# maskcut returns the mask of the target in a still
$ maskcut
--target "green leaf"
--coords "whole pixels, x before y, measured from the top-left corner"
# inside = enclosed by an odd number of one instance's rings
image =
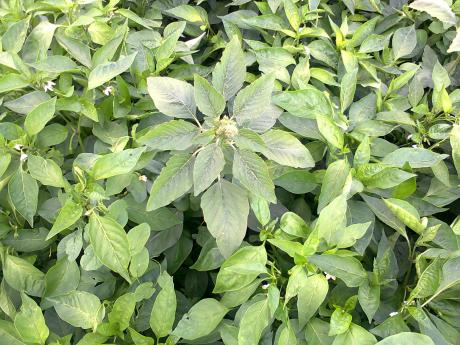
[[[440,161],[448,157],[448,155],[444,154],[439,154],[430,150],[422,148],[400,148],[383,157],[383,163],[393,167],[403,168],[406,163],[410,164],[411,168],[422,168],[431,167]]]
[[[344,141],[344,136],[341,130],[333,121],[330,117],[324,115],[318,114],[316,117],[318,128],[322,136],[326,139],[327,143],[338,149],[343,149]]]
[[[347,203],[346,196],[342,194],[330,202],[326,207],[322,209],[319,215],[318,219],[316,223],[316,229],[318,237],[322,239],[331,247],[338,244],[340,237],[341,233],[343,233],[346,223],[347,219],[346,215],[347,209]]]
[[[100,302],[99,298],[93,294],[83,291],[76,290],[66,294],[49,298],[49,300],[53,305],[60,318],[74,327],[79,327],[85,329],[93,328],[94,329],[101,323],[105,313],[104,307]]]
[[[158,338],[167,336],[171,332],[175,318],[176,304],[176,294],[174,288],[173,278],[164,270],[159,277],[157,282],[161,289],[156,298],[153,305],[152,311],[150,315],[150,326]]]
[[[89,228],[89,236],[90,242],[94,250],[94,253],[103,264],[112,270],[122,275],[125,279],[129,281],[129,275],[127,271],[130,259],[130,255],[128,239],[126,233],[120,224],[111,218],[107,217],[102,217],[93,212],[90,217]]]
[[[222,55],[221,61],[216,64],[212,74],[212,83],[218,92],[223,95],[225,100],[228,100],[237,94],[243,85],[246,75],[246,67],[244,54],[241,48],[241,44],[238,38],[234,37],[227,45]]]
[[[27,221],[33,227],[33,219],[37,210],[38,200],[38,186],[36,181],[28,174],[23,171],[20,167],[8,182],[8,194],[14,209],[18,211]]]
[[[431,338],[423,334],[407,332],[396,334],[388,337],[382,340],[377,343],[379,345],[398,345],[402,343],[406,343],[407,342],[414,345],[435,345]]]
[[[415,49],[417,42],[415,27],[414,25],[410,25],[412,26],[397,29],[394,34],[392,40],[392,44],[394,59],[396,60],[400,58],[408,55]]]
[[[291,114],[295,116],[304,118],[315,119],[318,114],[327,115],[331,115],[331,109],[327,98],[324,93],[309,85],[306,85],[305,89],[294,91],[287,91],[274,95],[272,98],[273,103],[284,109]]]
[[[53,55],[47,57],[47,58],[38,62],[31,64],[30,65],[37,70],[46,72],[51,73],[57,73],[59,74],[65,72],[70,72],[78,70],[78,65],[72,60],[66,56],[57,55]]]
[[[213,292],[216,293],[220,293],[230,291],[235,291],[245,287],[252,283],[256,279],[259,274],[267,272],[265,267],[267,260],[267,254],[263,246],[248,246],[240,249],[228,258],[225,261],[221,266],[218,274]]]
[[[18,257],[7,255],[3,264],[3,275],[6,282],[14,289],[18,291],[23,291],[32,296],[42,296],[44,288],[44,274],[30,263],[27,261]]]
[[[194,90],[193,86],[183,81],[167,77],[149,77],[147,79],[148,91],[150,96],[153,100],[156,107],[159,111],[168,116],[179,118],[195,118],[196,106],[194,96]]]
[[[217,117],[221,115],[225,108],[226,104],[224,97],[204,78],[196,74],[194,76],[194,95],[197,106],[200,111],[204,114],[211,117]]]
[[[178,154],[171,157],[166,164],[166,166],[162,169],[160,174],[153,183],[149,198],[147,204],[147,211],[152,211],[169,204],[189,191],[193,184],[193,173],[194,157],[187,154]]]
[[[151,128],[141,136],[137,138],[137,142],[143,145],[145,145],[155,150],[186,150],[192,146],[194,137],[200,133],[197,127],[191,123],[183,120],[172,120],[172,121],[161,123]]]
[[[122,57],[116,62],[109,62],[97,65],[90,73],[88,77],[88,90],[91,90],[99,86],[100,86],[129,69],[133,63],[136,56],[137,52],[136,52],[129,55]]]
[[[269,325],[271,318],[269,306],[267,297],[265,299],[255,302],[248,307],[243,315],[241,319],[240,324],[238,335],[238,345],[255,345],[259,344],[259,341],[265,328]]]
[[[365,281],[359,288],[358,293],[358,299],[361,306],[367,317],[370,325],[372,320],[380,305],[380,286],[373,284],[369,281]]]
[[[332,314],[331,316],[330,323],[330,329],[328,335],[330,336],[339,335],[345,333],[349,328],[351,326],[352,316],[341,308],[336,308]]]
[[[450,24],[449,26],[456,24],[456,19],[455,15],[452,11],[447,2],[443,1],[435,1],[435,2],[428,0],[416,0],[410,4],[409,7],[419,11],[425,12],[434,17],[438,19],[443,23]]]
[[[270,74],[264,75],[253,82],[238,93],[235,98],[233,105],[233,115],[238,123],[243,126],[250,122],[252,120],[258,117],[259,114],[269,105],[274,81],[274,76]]]
[[[450,143],[450,144],[452,148],[452,158],[458,175],[460,176],[460,125],[454,125],[449,135]]]
[[[83,209],[81,205],[76,203],[69,197],[65,202],[63,206],[60,210],[55,220],[51,229],[46,238],[47,240],[53,237],[66,229],[70,227],[78,221],[81,217],[83,213]]]
[[[208,188],[220,175],[225,165],[225,161],[223,152],[219,145],[211,144],[204,147],[197,155],[193,169],[193,177],[194,195],[196,196]]]
[[[16,21],[9,26],[8,30],[3,34],[2,39],[2,47],[4,51],[18,53],[21,49],[24,43],[27,33],[29,26],[30,17],[24,19]]]
[[[329,289],[328,283],[325,277],[321,274],[317,274],[307,278],[298,293],[297,304],[298,317],[299,321],[299,325],[302,329],[307,323],[314,315],[318,309],[325,299]]]
[[[274,186],[269,174],[268,169],[265,163],[257,154],[247,150],[236,150],[234,154],[233,169],[233,175],[243,186],[256,195],[265,199],[270,202],[275,203],[276,201],[276,197],[274,191]]]
[[[16,315],[14,319],[14,325],[22,340],[31,343],[46,344],[45,343],[49,335],[49,330],[45,323],[45,319],[39,306],[35,302],[35,301],[22,292],[21,295],[22,303],[20,311]]]
[[[48,298],[49,297],[59,296],[70,292],[76,290],[80,282],[80,269],[78,265],[75,261],[71,261],[67,256],[64,256],[59,259],[47,272],[45,276],[45,284],[44,297]]]
[[[350,166],[346,160],[342,159],[334,162],[329,165],[324,176],[319,197],[318,204],[318,213],[335,198],[343,193],[345,185],[349,176],[350,170]]]
[[[129,292],[119,297],[118,297],[113,305],[112,309],[108,315],[108,319],[111,325],[114,325],[118,330],[123,331],[129,327],[130,321],[135,309],[136,304],[135,293]]]
[[[297,168],[309,168],[315,166],[314,160],[307,148],[297,139],[292,135],[287,132],[280,130],[270,130],[262,135],[262,138],[266,144],[267,148],[263,153],[267,158],[280,164]]]
[[[138,148],[134,149],[128,149],[118,152],[110,153],[103,156],[97,159],[92,169],[93,178],[96,180],[105,179],[110,177],[129,173],[133,170],[145,148]]]
[[[372,345],[376,344],[376,338],[370,333],[362,327],[352,323],[349,329],[344,333],[337,336],[334,341],[334,345]]]
[[[32,177],[40,182],[45,185],[61,188],[65,186],[65,181],[61,169],[53,160],[49,159],[45,159],[39,156],[30,155],[27,160],[28,164],[28,169]]]
[[[420,233],[427,227],[423,225],[420,220],[420,216],[417,210],[407,201],[393,198],[389,199],[384,199],[385,204],[396,217],[400,220],[407,226],[416,232]]]
[[[211,298],[207,298],[201,300],[190,309],[178,323],[172,334],[181,338],[188,340],[194,340],[205,336],[212,332],[218,325],[228,311],[228,309],[216,300]]]
[[[293,29],[298,32],[300,26],[302,22],[302,18],[296,5],[292,0],[283,0],[284,8],[286,16]]]
[[[27,115],[24,122],[24,126],[28,134],[32,136],[37,134],[42,131],[45,126],[53,117],[55,113],[56,97],[46,101],[39,104],[30,111]]]
[[[225,258],[230,256],[240,245],[246,233],[247,225],[247,219],[249,212],[249,203],[245,191],[239,187],[229,182],[224,179],[220,179],[203,194],[201,201],[201,207],[203,211],[203,215],[209,231],[216,240],[219,249]]]
[[[367,278],[367,274],[362,265],[357,259],[349,256],[342,256],[335,254],[324,254],[322,255],[316,255],[310,256],[308,260],[319,267],[324,272],[326,272],[339,278],[349,287],[359,287]]]

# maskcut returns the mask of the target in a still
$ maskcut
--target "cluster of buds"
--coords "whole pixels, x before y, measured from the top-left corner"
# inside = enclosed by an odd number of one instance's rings
[[[232,139],[234,137],[238,134],[238,128],[235,121],[231,119],[227,116],[222,117],[218,122],[216,133],[217,135],[228,139]]]

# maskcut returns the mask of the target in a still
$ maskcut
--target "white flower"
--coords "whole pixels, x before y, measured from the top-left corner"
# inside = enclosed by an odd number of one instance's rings
[[[28,156],[27,154],[23,153],[21,153],[20,157],[20,161],[23,162],[27,160]]]
[[[138,179],[139,179],[139,181],[143,182],[147,182],[147,176],[143,175],[140,175]]]
[[[52,81],[47,81],[44,85],[43,87],[45,92],[49,91],[53,91],[53,89],[54,91],[53,86],[57,85]]]
[[[22,149],[23,145],[19,144],[15,144],[14,147],[15,150],[20,151]]]
[[[261,286],[263,290],[264,289],[265,290],[269,288],[270,284],[267,282],[263,282]]]
[[[417,148],[418,146],[419,145],[416,144],[412,145],[412,148]]]
[[[87,216],[89,216],[91,214],[91,210],[87,210],[84,215]]]
[[[106,96],[110,96],[108,95],[112,94],[113,90],[113,87],[111,86],[107,86],[103,91],[103,92]]]
[[[391,317],[395,316],[399,314],[396,310],[395,312],[392,312],[388,315]]]
[[[325,274],[325,278],[328,280],[336,280],[336,276],[332,275],[328,274],[330,273],[324,272]]]
[[[407,140],[411,140],[413,136],[413,134],[411,134],[407,136]]]

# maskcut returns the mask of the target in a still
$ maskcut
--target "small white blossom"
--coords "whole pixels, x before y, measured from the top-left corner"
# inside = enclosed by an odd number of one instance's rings
[[[43,88],[45,92],[49,91],[53,91],[55,89],[53,88],[56,84],[52,81],[48,81],[44,84]]]
[[[412,148],[417,148],[418,146],[419,145],[416,144],[412,145]]]
[[[15,144],[14,147],[15,150],[20,151],[22,149],[23,145],[19,144]]]
[[[269,288],[270,284],[267,282],[263,282],[261,287],[265,290]]]
[[[411,140],[413,136],[413,134],[411,134],[407,136],[407,140]]]
[[[91,210],[87,210],[84,215],[87,216],[89,216],[91,214]]]
[[[20,157],[20,161],[23,162],[27,160],[28,156],[27,154],[23,153],[21,153]]]
[[[328,280],[336,280],[336,276],[330,274],[326,272],[324,272],[325,274],[325,278]]]
[[[110,96],[108,95],[112,94],[113,90],[113,87],[111,86],[107,86],[103,91],[103,92],[106,96]]]
[[[392,312],[388,315],[391,317],[393,317],[399,314],[396,310],[395,312]]]
[[[143,182],[147,182],[147,176],[143,175],[140,175],[138,179],[139,179],[139,181]]]

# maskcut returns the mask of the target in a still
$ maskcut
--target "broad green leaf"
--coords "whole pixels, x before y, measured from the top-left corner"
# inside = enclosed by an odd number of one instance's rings
[[[30,65],[37,70],[42,71],[50,73],[58,73],[58,74],[66,72],[70,72],[78,70],[78,65],[72,60],[66,56],[57,55],[54,55],[46,57],[48,58],[32,64]]]
[[[222,178],[218,181],[205,192],[201,199],[201,207],[203,211],[203,215],[209,231],[216,240],[218,246],[224,257],[230,256],[240,245],[246,233],[247,225],[247,219],[249,212],[249,202],[245,191],[241,188]]]
[[[219,177],[225,165],[224,155],[219,145],[211,144],[204,147],[198,154],[195,161],[193,169],[193,177],[194,195],[196,196],[205,190],[213,183],[215,179]]]
[[[259,344],[259,341],[265,328],[270,324],[271,318],[268,300],[267,298],[260,300],[255,302],[248,307],[242,317],[240,322],[238,336],[238,345],[255,345]]]
[[[136,304],[135,293],[129,292],[119,297],[118,297],[113,305],[112,309],[108,315],[108,319],[111,325],[114,325],[118,330],[123,331],[129,327],[130,321],[135,309]]]
[[[339,278],[349,287],[357,287],[363,283],[367,278],[367,274],[362,265],[357,259],[349,256],[342,256],[335,254],[325,254],[321,255],[314,255],[309,257],[308,260],[319,267],[324,272],[326,272]]]
[[[42,296],[44,288],[44,274],[29,262],[21,258],[9,255],[7,255],[3,264],[3,276],[8,285],[18,291],[23,291],[32,296]]]
[[[238,123],[243,126],[245,125],[258,116],[260,112],[263,112],[266,107],[270,104],[271,100],[270,100],[273,87],[274,79],[273,75],[269,74],[268,75],[264,75],[240,91],[236,96],[233,105],[233,115]]]
[[[334,345],[372,345],[376,344],[376,338],[364,328],[353,323],[352,322],[349,329],[344,333],[337,336],[334,341]]]
[[[167,77],[149,77],[147,80],[149,95],[153,100],[156,107],[159,111],[168,116],[179,118],[195,118],[196,106],[194,96],[194,90],[193,86],[183,81]]]
[[[4,320],[0,320],[0,345],[25,345],[27,344],[22,341],[21,340],[20,335],[18,334],[12,322],[9,322]]]
[[[264,161],[257,154],[247,150],[236,150],[234,154],[233,169],[233,175],[243,186],[256,195],[274,203],[276,202],[276,197],[274,193],[274,186],[269,174],[268,169]]]
[[[215,299],[209,298],[201,300],[190,309],[179,322],[173,332],[173,335],[180,337],[187,340],[192,340],[206,336],[214,330],[228,311],[228,309]]]
[[[191,123],[183,120],[174,120],[159,124],[153,127],[136,140],[141,144],[146,145],[151,148],[157,150],[185,150],[189,148],[193,145],[193,139],[199,132],[198,128]]]
[[[402,343],[408,343],[415,345],[435,345],[431,338],[423,334],[407,332],[396,334],[388,337],[382,340],[377,343],[379,345],[398,345]]]
[[[48,298],[49,297],[59,296],[76,290],[80,282],[80,269],[78,265],[75,261],[70,261],[68,257],[64,256],[57,261],[47,272],[45,275],[45,282],[44,297]]]
[[[305,331],[305,337],[309,340],[312,345],[330,345],[334,342],[334,337],[329,337],[328,335],[329,327],[329,323],[326,322],[318,318],[312,318],[307,324]]]
[[[45,126],[53,117],[55,113],[56,97],[39,104],[35,107],[27,114],[24,122],[24,126],[28,134],[32,136],[37,134],[43,130]]]
[[[146,223],[142,223],[134,227],[128,232],[127,236],[131,255],[139,254],[147,242],[150,236],[151,232],[150,226]]]
[[[420,0],[416,0],[410,4],[409,7],[419,11],[423,11],[434,17],[438,19],[443,23],[451,25],[456,25],[456,19],[455,15],[450,8],[447,2],[443,1]]]
[[[285,13],[287,18],[292,27],[295,31],[298,31],[300,26],[302,22],[302,18],[300,14],[296,4],[291,0],[283,0],[284,8]]]
[[[221,115],[225,108],[226,104],[224,97],[204,78],[196,74],[194,76],[194,95],[197,107],[204,114],[211,117],[217,117]]]
[[[401,221],[407,226],[416,232],[420,233],[427,227],[423,225],[420,220],[420,216],[417,210],[407,201],[393,198],[388,199],[383,199],[386,205],[397,218]]]
[[[336,148],[342,150],[344,143],[344,136],[340,128],[336,125],[332,119],[324,115],[318,114],[316,117],[318,128],[321,134],[326,140],[326,142]]]
[[[23,45],[28,31],[30,18],[29,17],[24,19],[16,21],[10,25],[2,37],[2,47],[4,51],[7,51],[17,53],[20,51]]]
[[[317,274],[307,278],[298,293],[297,304],[298,317],[299,321],[299,325],[301,328],[305,326],[309,320],[313,317],[316,312],[325,299],[329,288],[328,283],[325,277],[321,274]]]
[[[46,238],[49,239],[76,223],[81,217],[83,213],[83,209],[81,205],[76,203],[70,198],[68,198],[59,212],[55,220],[51,229]]]
[[[18,74],[12,73],[7,73],[0,77],[0,93],[2,93],[12,91],[17,89],[21,89],[28,86],[30,84],[29,83],[25,77]]]
[[[449,135],[450,140],[450,144],[452,148],[452,158],[458,175],[460,176],[460,125],[454,125]]]
[[[164,337],[171,333],[171,332],[175,318],[176,304],[176,296],[174,288],[173,278],[165,271],[161,273],[158,279],[158,284],[161,288],[161,289],[154,302],[150,318],[150,326],[157,337]]]
[[[223,95],[225,100],[228,100],[237,94],[243,85],[246,75],[246,67],[244,54],[239,39],[235,36],[227,45],[223,52],[221,60],[216,65],[212,74],[212,83],[218,92]]]
[[[136,165],[142,153],[144,152],[145,148],[138,148],[134,149],[128,149],[118,152],[110,153],[103,156],[97,159],[92,169],[93,178],[96,180],[105,179],[110,177],[129,173]]]
[[[328,166],[325,175],[324,175],[318,202],[318,213],[326,206],[335,198],[343,193],[344,187],[349,176],[350,170],[350,166],[346,160],[342,159],[334,162]]]
[[[89,228],[89,238],[95,254],[100,261],[106,266],[112,270],[120,274],[129,281],[129,276],[127,270],[130,259],[130,255],[128,239],[126,233],[119,223],[112,219],[112,218],[100,216],[93,212],[90,217]]]
[[[310,85],[306,85],[305,89],[294,91],[287,91],[277,94],[272,97],[273,103],[284,109],[291,114],[295,116],[304,118],[315,119],[318,114],[327,115],[331,115],[331,109],[326,95]]]
[[[392,40],[392,48],[395,61],[400,58],[410,54],[414,49],[416,47],[417,41],[416,33],[414,25],[411,26],[397,29],[394,34]]]
[[[399,148],[384,157],[383,162],[385,164],[396,167],[401,168],[403,167],[405,163],[409,163],[412,168],[422,168],[431,167],[440,161],[448,157],[446,154],[439,154],[430,150],[422,148]]]
[[[17,210],[27,221],[33,227],[33,219],[37,210],[38,200],[38,190],[39,190],[37,182],[28,174],[23,171],[21,166],[12,177],[8,184],[8,195],[15,210]]]
[[[336,308],[333,312],[331,316],[330,323],[329,336],[340,335],[344,333],[348,330],[351,325],[352,317],[352,315],[348,313],[344,310],[341,308]],[[338,336],[336,339],[339,338]]]
[[[266,272],[265,265],[267,261],[267,254],[263,246],[248,246],[240,249],[227,259],[224,262],[221,266],[218,274],[213,293],[220,293],[228,291],[235,291],[247,286],[253,282],[259,274]]]
[[[105,309],[97,296],[88,292],[75,290],[66,294],[49,298],[60,318],[74,327],[79,327],[85,329],[93,328],[94,329],[101,323],[105,313]]]
[[[23,341],[30,343],[46,344],[45,343],[49,335],[49,330],[45,323],[45,319],[39,306],[35,302],[35,301],[22,292],[21,295],[22,302],[20,311],[16,315],[14,319],[14,324],[17,331]]]
[[[358,299],[360,304],[368,319],[369,323],[371,323],[374,316],[378,309],[380,305],[380,285],[373,284],[369,281],[365,281],[359,288],[358,293]]]
[[[292,135],[287,132],[280,130],[270,130],[262,135],[262,138],[266,144],[267,148],[263,153],[267,158],[280,164],[297,168],[309,168],[315,166],[314,160],[307,148],[297,139]]]
[[[101,64],[97,65],[90,73],[88,77],[88,91],[102,85],[117,76],[129,69],[133,62],[136,56],[137,52],[136,52],[129,55],[122,57],[116,62],[108,62]]]
[[[346,218],[347,207],[347,203],[346,196],[342,194],[334,199],[332,202],[322,209],[320,213],[316,223],[316,227],[317,235],[322,239],[331,247],[338,244],[340,236],[344,231],[346,224],[347,216]]]
[[[171,157],[166,164],[166,166],[162,169],[160,174],[156,179],[153,184],[147,204],[147,211],[152,211],[169,204],[189,191],[193,184],[193,171],[194,157],[187,154],[178,154]]]
[[[65,181],[61,169],[52,159],[45,159],[39,156],[29,155],[27,162],[28,162],[28,169],[30,173],[33,178],[39,181],[43,184],[55,187],[65,187]]]
[[[59,27],[58,26],[46,20],[42,21],[36,26],[33,29],[26,39],[22,51],[22,57],[23,61],[27,63],[32,63],[44,59],[47,55],[48,50],[52,42],[55,30]]]

